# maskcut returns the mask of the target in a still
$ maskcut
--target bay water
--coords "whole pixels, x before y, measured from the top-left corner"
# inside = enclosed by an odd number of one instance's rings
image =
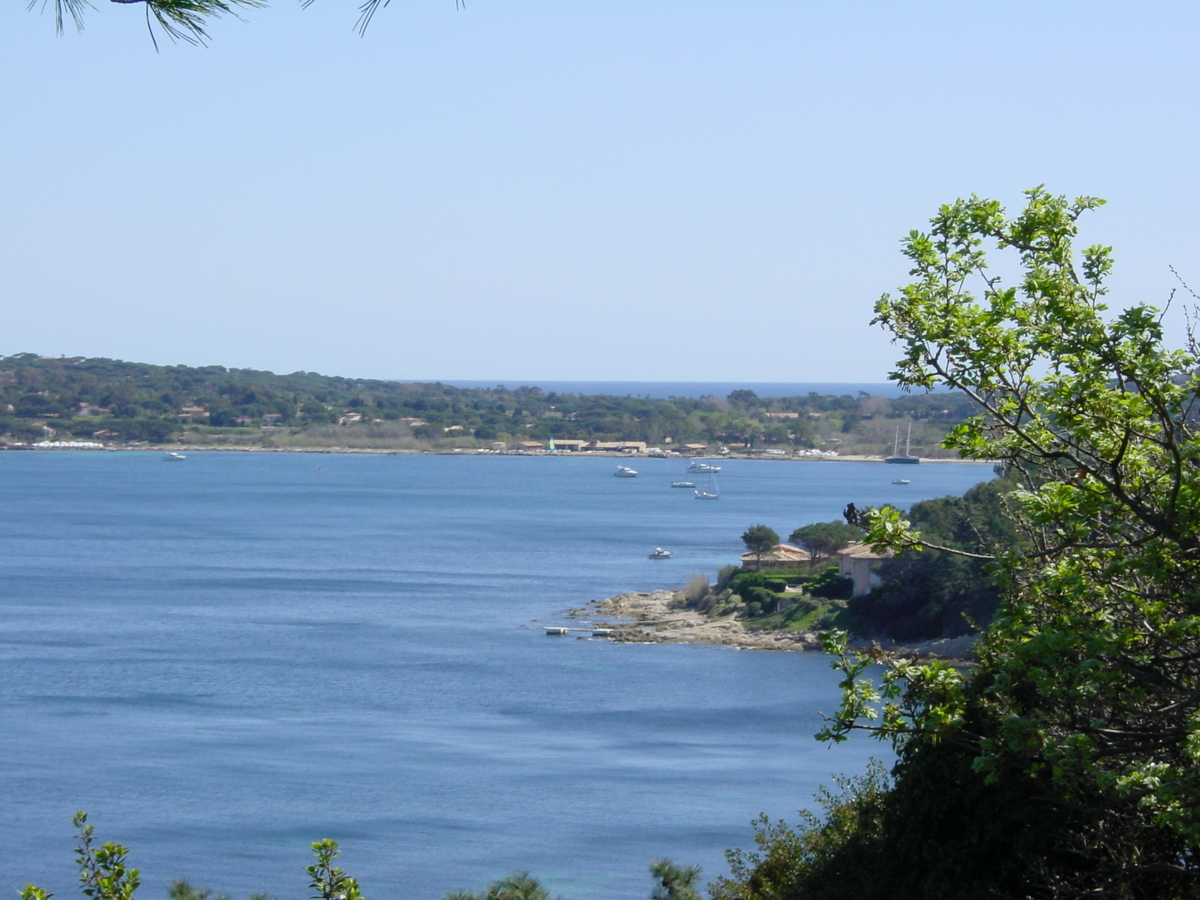
[[[678,460],[637,460],[638,478],[614,479],[615,459],[579,457],[197,453],[171,463],[155,452],[46,452],[0,453],[0,794],[3,828],[0,893],[33,881],[64,898],[76,894],[71,815],[86,808],[99,839],[125,842],[144,880],[139,898],[163,898],[170,879],[181,878],[241,897],[262,890],[284,900],[306,897],[310,842],[334,837],[368,900],[429,900],[525,868],[568,900],[647,897],[649,860],[662,856],[703,866],[705,881],[725,872],[724,849],[752,844],[751,820],[759,813],[791,818],[835,772],[855,773],[887,747],[866,739],[826,748],[811,738],[837,700],[836,676],[818,653],[762,653],[686,645],[633,645],[545,636],[542,624],[570,624],[563,611],[620,592],[674,587],[737,560],[745,527],[762,521],[785,535],[801,524],[837,519],[849,500],[861,506],[959,493],[992,475],[987,467],[953,463],[905,467],[906,485],[894,485],[895,467],[865,462],[722,461],[720,500],[703,502],[669,484],[684,475]],[[675,551],[671,560],[648,560],[655,545]]]

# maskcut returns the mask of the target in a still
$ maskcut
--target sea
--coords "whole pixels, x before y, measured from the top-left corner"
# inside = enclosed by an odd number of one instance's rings
[[[123,842],[143,880],[138,898],[163,898],[173,878],[242,898],[258,890],[286,900],[306,898],[311,842],[332,837],[368,900],[432,900],[525,869],[566,900],[645,899],[653,887],[646,867],[656,857],[702,866],[706,882],[726,872],[725,849],[753,847],[752,820],[760,814],[791,820],[836,773],[857,773],[889,748],[867,738],[827,747],[812,737],[838,702],[837,677],[821,653],[770,653],[691,645],[636,645],[545,633],[543,625],[575,624],[566,611],[624,591],[672,588],[738,560],[745,527],[764,522],[784,535],[806,523],[837,519],[845,505],[900,504],[961,492],[993,474],[984,466],[946,462],[905,468],[910,484],[894,485],[895,468],[872,462],[722,460],[719,500],[703,502],[669,484],[684,473],[678,460],[638,459],[636,478],[614,478],[615,459],[590,457],[207,452],[170,462],[157,452],[28,451],[0,453],[0,795],[4,817],[0,894],[35,883],[63,898],[77,894],[72,815],[86,809],[98,840]],[[656,545],[675,552],[669,561],[647,558]]]

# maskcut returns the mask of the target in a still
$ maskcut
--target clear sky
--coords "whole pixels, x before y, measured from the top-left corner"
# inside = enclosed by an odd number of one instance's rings
[[[84,32],[55,37],[52,16],[9,0],[0,8],[0,157],[3,167],[0,227],[0,350],[401,379],[884,381],[895,354],[881,330],[868,327],[874,300],[906,279],[898,239],[954,198],[975,193],[1018,205],[1022,190],[1043,182],[1055,193],[1098,195],[1110,204],[1090,219],[1083,240],[1114,244],[1117,261],[1111,303],[1164,302],[1175,284],[1169,265],[1200,286],[1200,27],[1196,2],[771,2],[516,0],[394,0],[360,39],[353,0],[318,0],[305,11],[293,0],[214,23],[208,49],[147,39],[142,8],[97,0]],[[1172,336],[1183,339],[1182,310],[1171,318]]]

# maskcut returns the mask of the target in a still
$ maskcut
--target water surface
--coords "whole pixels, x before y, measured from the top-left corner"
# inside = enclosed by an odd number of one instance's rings
[[[0,710],[0,790],[8,823],[0,892],[35,882],[63,897],[75,894],[70,818],[77,808],[88,809],[100,839],[126,842],[145,880],[140,898],[164,898],[166,883],[179,876],[240,897],[260,889],[282,898],[305,898],[309,842],[334,837],[369,899],[432,900],[522,867],[573,900],[647,897],[649,859],[665,855],[704,866],[706,880],[724,872],[723,849],[750,844],[753,816],[790,817],[833,772],[856,771],[882,747],[868,740],[828,749],[810,738],[836,700],[836,678],[820,655],[547,638],[539,626],[582,602],[631,589],[671,587],[737,559],[745,526],[762,521],[784,534],[804,523],[836,519],[845,503],[896,503],[960,492],[991,474],[987,467],[942,463],[904,472],[913,484],[893,486],[894,469],[877,463],[730,461],[723,464],[720,501],[702,502],[668,484],[683,471],[679,462],[640,459],[638,479],[613,479],[613,459],[210,453],[167,464],[155,453],[8,452],[0,458]],[[654,545],[676,551],[668,562],[645,558]]]

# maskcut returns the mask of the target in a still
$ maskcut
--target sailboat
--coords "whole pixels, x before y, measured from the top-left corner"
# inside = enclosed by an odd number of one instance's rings
[[[711,487],[708,485],[703,485],[695,490],[695,497],[698,499],[719,499],[720,493],[716,478],[716,474],[712,472],[712,482]]]
[[[899,428],[897,424],[894,445],[893,456],[885,458],[885,463],[894,464],[916,464],[920,463],[920,458],[910,455],[911,427],[912,424],[911,419],[908,424],[908,434],[906,440],[906,450],[905,455],[899,455],[898,450],[898,436]]]

